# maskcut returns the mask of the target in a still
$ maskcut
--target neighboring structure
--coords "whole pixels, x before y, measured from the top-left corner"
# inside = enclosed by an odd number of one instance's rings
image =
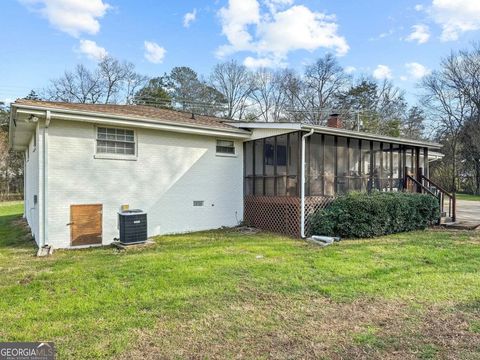
[[[12,106],[10,141],[12,148],[25,153],[25,216],[39,246],[48,245],[59,248],[108,244],[118,237],[117,213],[123,205],[144,210],[148,215],[148,236],[209,229],[237,225],[243,221],[253,226],[297,236],[308,233],[308,214],[326,204],[336,195],[351,190],[366,191],[372,189],[383,191],[396,191],[403,188],[404,170],[407,166],[412,174],[421,169],[428,174],[428,150],[440,148],[438,144],[386,137],[334,128],[288,123],[243,123],[171,110],[135,105],[96,105],[17,100]],[[338,119],[330,122],[338,127]]]

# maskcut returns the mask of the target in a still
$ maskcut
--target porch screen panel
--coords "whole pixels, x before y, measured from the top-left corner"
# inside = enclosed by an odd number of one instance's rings
[[[367,191],[369,183],[369,178],[371,174],[371,156],[370,141],[366,140],[361,140],[361,191]]]
[[[264,143],[263,139],[254,141],[255,155],[255,169],[254,192],[255,195],[263,195],[263,180],[264,172],[263,168],[264,152]]]
[[[246,142],[244,146],[244,183],[245,195],[268,196],[298,196],[299,148],[299,132],[296,132],[287,134],[269,137]]]
[[[405,167],[408,167],[409,174],[413,174],[413,165],[412,160],[413,162],[412,153],[412,149],[410,148],[405,148]]]
[[[287,181],[287,196],[298,196],[298,180],[297,182],[299,159],[299,133],[292,133],[288,135],[288,147],[287,170],[288,174]]]
[[[425,173],[425,163],[424,148],[420,148],[419,151],[419,165],[422,169],[424,175]]]
[[[309,184],[309,191],[308,195],[314,196],[323,194],[323,161],[322,138],[322,134],[314,133],[310,138],[310,154],[309,159],[310,161],[306,163],[309,164],[309,176],[308,180]]]
[[[265,176],[264,180],[265,182],[264,187],[265,191],[265,195],[272,196],[274,195],[275,177],[274,179],[275,172],[274,174],[275,168],[275,140],[274,136],[269,138],[265,138],[264,153],[264,164]]]
[[[424,175],[427,177],[429,177],[429,169],[428,152],[428,148],[425,148],[423,149],[424,153]]]
[[[275,158],[276,156],[276,196],[286,196],[287,170],[287,135],[280,135],[282,136],[277,136],[276,141]]]
[[[335,193],[334,181],[335,171],[335,152],[334,137],[329,135],[325,135],[324,152],[324,195],[334,195]]]
[[[369,189],[372,190],[381,190],[381,188],[380,181],[382,177],[382,155],[379,142],[373,142],[373,173],[371,176]]]
[[[349,190],[357,191],[361,191],[361,183],[360,172],[361,164],[360,143],[359,139],[350,139],[349,150],[348,149],[349,155]]]
[[[392,173],[391,154],[392,156],[391,147],[391,143],[383,143],[382,148],[382,168],[381,191],[391,191],[392,181]]]
[[[337,156],[336,186],[337,194],[345,194],[348,190],[348,154],[347,139],[343,137],[338,137],[337,139],[336,158]]]
[[[392,191],[397,191],[401,190],[402,185],[401,182],[401,168],[402,170],[400,151],[400,146],[396,144],[392,144]]]
[[[254,147],[254,142],[250,141],[245,143],[245,194],[248,195],[253,195],[254,167],[254,161],[253,157]]]
[[[418,150],[417,148],[413,148],[412,151],[412,172],[414,176],[417,174],[417,150]]]

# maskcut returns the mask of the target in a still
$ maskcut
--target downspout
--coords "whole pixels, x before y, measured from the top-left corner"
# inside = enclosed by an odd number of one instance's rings
[[[45,117],[45,125],[43,133],[43,142],[42,161],[43,165],[42,174],[43,181],[42,192],[42,229],[42,237],[41,235],[40,240],[39,249],[43,248],[48,242],[48,216],[47,212],[48,208],[48,148],[48,128],[50,124],[51,118],[51,111],[47,109]]]
[[[309,133],[302,135],[301,148],[301,204],[301,222],[300,226],[301,230],[301,237],[305,239],[305,164],[305,139],[310,136],[314,134],[314,129],[312,128]]]

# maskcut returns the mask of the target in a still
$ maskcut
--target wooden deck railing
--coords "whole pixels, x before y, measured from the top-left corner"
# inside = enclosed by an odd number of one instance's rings
[[[423,173],[423,169],[419,167],[416,177],[410,176],[408,166],[405,169],[404,190],[410,190],[415,188],[416,192],[429,194],[437,198],[439,202],[441,217],[448,216],[454,223],[456,220],[456,197],[455,193],[451,193],[447,191],[442,187],[427,177]],[[445,202],[445,198],[449,199],[448,200],[448,211],[446,211]],[[409,186],[412,184],[412,187]]]

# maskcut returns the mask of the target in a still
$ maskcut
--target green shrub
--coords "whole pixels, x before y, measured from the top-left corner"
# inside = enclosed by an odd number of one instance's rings
[[[345,237],[350,238],[365,238],[420,229],[424,229],[428,226],[433,224],[439,219],[440,213],[438,199],[426,194],[375,192],[370,194],[364,193],[352,193],[339,197],[332,202],[328,208],[316,212],[309,219],[313,234]]]

